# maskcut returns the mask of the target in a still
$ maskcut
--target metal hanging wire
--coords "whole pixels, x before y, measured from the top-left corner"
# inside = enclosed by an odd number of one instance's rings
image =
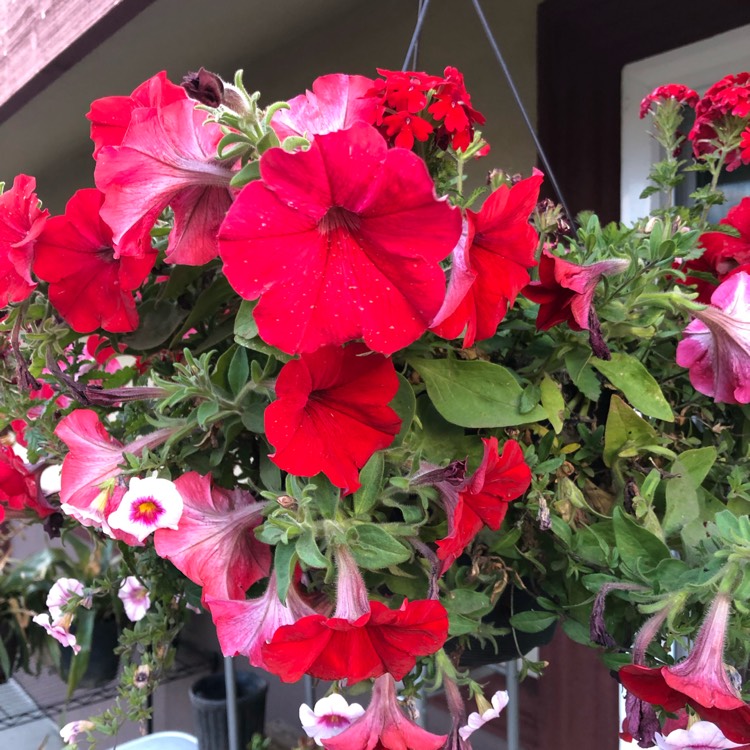
[[[479,0],[471,0],[494,55],[502,71],[521,114],[527,129],[533,140],[545,171],[565,213],[573,225],[574,219],[562,190],[556,178],[550,162],[536,132],[502,53],[481,6]],[[420,36],[429,5],[430,0],[419,0],[417,20],[402,67],[402,72],[411,66],[416,69]]]

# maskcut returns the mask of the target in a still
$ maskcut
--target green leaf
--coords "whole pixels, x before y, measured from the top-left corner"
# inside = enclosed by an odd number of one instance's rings
[[[288,590],[292,580],[292,575],[297,557],[295,544],[286,544],[280,543],[275,546],[274,553],[274,564],[273,568],[276,574],[277,582],[277,589],[280,601],[285,604]]]
[[[390,534],[374,524],[358,524],[350,529],[347,540],[356,561],[360,567],[371,570],[376,570],[400,564],[408,560],[411,556],[411,552]]]
[[[248,359],[246,350],[242,347],[238,347],[235,352],[228,369],[227,376],[229,386],[234,396],[237,396],[248,381],[250,372]]]
[[[702,448],[685,451],[675,460],[670,468],[670,474],[677,475],[665,481],[666,508],[663,523],[664,533],[668,536],[678,532],[691,521],[703,517],[702,495],[699,489],[717,458],[717,450],[710,446]]]
[[[354,495],[353,501],[354,511],[356,515],[368,514],[377,503],[381,493],[384,470],[384,456],[382,451],[376,451],[371,457],[361,471],[360,476],[361,487]]]
[[[671,408],[663,395],[657,382],[636,357],[623,353],[613,353],[610,361],[592,357],[590,363],[624,394],[632,406],[647,415],[656,418],[671,422],[675,420]]]
[[[531,412],[538,406],[541,396],[541,390],[538,384],[531,383],[523,389],[521,396],[519,408],[522,414],[526,414]]]
[[[312,528],[306,527],[296,542],[296,551],[301,561],[310,567],[326,570],[330,568],[330,562],[321,552],[314,535]]]
[[[314,496],[313,494],[316,509],[323,518],[334,519],[340,504],[341,490],[330,482],[323,473],[314,476],[309,483],[315,485]]]
[[[267,442],[263,440],[260,446],[259,455],[259,470],[260,480],[267,489],[277,492],[281,491],[282,486],[280,469],[268,457],[268,453],[270,453],[271,449]]]
[[[426,383],[428,394],[439,413],[450,423],[464,427],[475,428],[503,427],[535,422],[545,418],[545,410],[538,404],[525,414],[521,410],[522,388],[510,372],[499,365],[484,361],[436,360],[414,359],[410,363]]]
[[[646,446],[650,446],[658,442],[656,431],[617,395],[613,395],[611,401],[605,429],[605,436],[603,457],[605,463],[609,468],[623,451],[627,454],[632,456],[637,455],[640,449]]]
[[[558,618],[556,614],[545,611],[541,611],[527,610],[513,615],[510,619],[510,623],[512,627],[523,632],[532,633],[538,633],[545,630],[556,622]]]
[[[240,305],[239,309],[235,318],[234,329],[234,333],[236,337],[249,340],[258,336],[258,330],[253,313],[254,309],[257,304],[257,300],[251,301],[243,300]]]
[[[170,338],[179,327],[185,317],[185,312],[171,302],[158,302],[151,299],[138,306],[139,326],[137,330],[121,339],[131,348],[138,350],[150,350],[158,347]]]
[[[445,420],[438,412],[425,393],[417,399],[415,427],[408,436],[408,444],[416,452],[421,453],[424,458],[435,463],[444,462],[447,456],[462,458],[469,455],[479,463],[482,453],[482,442],[465,434],[463,429]]]
[[[252,161],[245,165],[242,169],[235,173],[230,182],[230,185],[235,188],[241,187],[251,182],[260,178],[259,161]]]
[[[393,442],[391,447],[401,445],[413,422],[416,410],[416,399],[413,387],[406,378],[399,374],[398,376],[399,388],[395,396],[389,405],[398,415],[402,421],[399,432]]]
[[[634,571],[647,566],[652,569],[657,567],[662,560],[672,559],[669,550],[665,543],[649,531],[639,526],[620,508],[616,508],[613,515],[613,524],[617,549],[624,564]]]
[[[442,601],[450,614],[459,614],[463,615],[476,614],[483,615],[490,611],[492,607],[488,596],[480,592],[464,589],[456,589],[449,591]]]
[[[589,363],[591,356],[590,350],[576,349],[565,354],[564,358],[566,367],[570,376],[578,390],[588,398],[593,401],[597,401],[601,394],[601,386],[596,374]]]
[[[565,407],[565,403],[561,391],[560,386],[551,378],[546,373],[540,385],[541,402],[547,417],[557,435],[562,431]]]
[[[88,666],[91,652],[91,645],[95,621],[96,612],[78,606],[75,617],[76,629],[75,633],[76,641],[81,648],[80,652],[72,657],[67,684],[67,698],[70,698],[81,680]]]
[[[218,402],[214,401],[204,401],[199,406],[196,412],[196,418],[200,426],[204,426],[209,419],[217,414],[220,408]]]

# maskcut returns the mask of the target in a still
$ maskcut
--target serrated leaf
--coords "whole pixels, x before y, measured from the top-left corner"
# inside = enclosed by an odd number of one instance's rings
[[[545,410],[538,404],[524,414],[521,410],[522,388],[510,372],[502,366],[480,360],[468,361],[442,359],[438,360],[412,359],[410,363],[425,382],[429,396],[439,413],[452,424],[472,428],[483,428],[511,426],[538,421],[545,418]]]
[[[593,356],[589,363],[600,372],[617,388],[623,393],[634,408],[652,417],[672,422],[674,418],[671,407],[665,398],[657,382],[636,357],[623,353],[613,353],[610,360],[604,360]]]

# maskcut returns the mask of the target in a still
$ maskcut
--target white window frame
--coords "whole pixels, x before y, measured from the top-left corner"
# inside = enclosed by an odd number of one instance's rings
[[[647,199],[639,199],[640,194],[647,184],[647,176],[651,164],[659,158],[659,145],[648,134],[648,119],[639,120],[639,102],[657,86],[669,83],[682,83],[701,93],[713,83],[728,74],[750,70],[750,24],[673,50],[628,64],[622,70],[621,149],[621,221],[632,222],[659,207],[660,194],[656,194]]]

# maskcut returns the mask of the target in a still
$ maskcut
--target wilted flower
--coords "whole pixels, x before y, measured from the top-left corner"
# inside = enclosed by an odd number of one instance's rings
[[[659,733],[655,734],[655,742],[660,750],[728,750],[734,748],[742,747],[742,745],[728,740],[715,724],[705,721],[698,721],[688,729],[677,729],[665,736]]]
[[[507,691],[497,691],[492,697],[490,705],[480,712],[473,712],[469,715],[466,726],[462,727],[459,731],[461,738],[465,740],[486,723],[498,717],[509,701],[509,695]]]

